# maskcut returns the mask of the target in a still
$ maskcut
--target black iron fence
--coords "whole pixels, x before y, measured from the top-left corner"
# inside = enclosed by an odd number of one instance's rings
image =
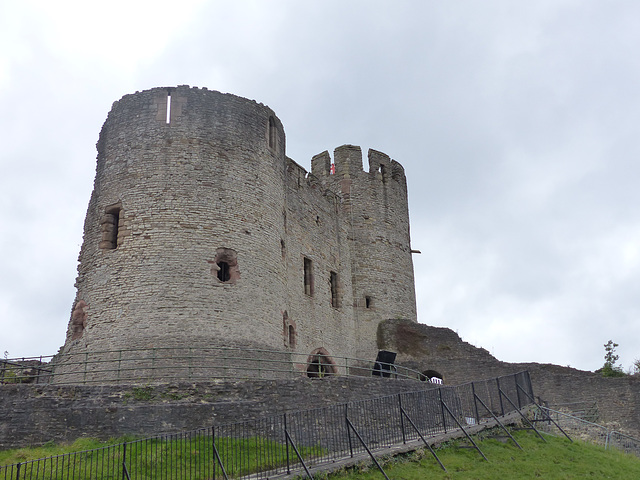
[[[283,351],[225,347],[207,348],[183,347],[167,347],[76,352],[59,355],[0,360],[0,383],[100,384],[113,383],[146,383],[176,381],[209,381],[213,379],[282,379],[306,376],[315,378],[334,375],[349,376],[370,376],[374,375],[395,378],[426,380],[421,373],[403,366],[348,357],[341,357],[319,354],[305,354]]]
[[[465,432],[468,427],[496,421],[503,416],[517,411],[533,403],[533,392],[528,372],[456,386],[439,386],[426,390],[336,405],[305,411],[293,412],[252,421],[212,427],[194,431],[133,441],[98,449],[73,453],[0,467],[0,480],[35,479],[78,480],[91,479],[214,479],[243,477],[261,479],[290,474],[306,475],[311,478],[314,469],[345,460],[368,457],[375,461],[375,457],[410,442],[424,442],[424,446],[431,448],[427,438],[457,431]]]
[[[564,430],[573,436],[585,441],[603,446],[605,449],[616,448],[623,451],[640,457],[640,440],[631,436],[611,429],[607,427],[588,420],[580,416],[580,411],[577,416],[574,412],[569,413],[545,407],[541,407],[536,413],[537,428],[543,430],[556,433],[555,425],[549,420],[552,420]],[[589,412],[593,411],[594,407],[592,407]]]

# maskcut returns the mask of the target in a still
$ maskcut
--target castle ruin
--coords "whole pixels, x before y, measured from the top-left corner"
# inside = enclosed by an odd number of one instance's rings
[[[315,358],[357,357],[366,360],[369,369],[378,349],[397,352],[396,364],[423,372],[432,371],[454,384],[529,370],[538,401],[568,409],[587,403],[598,407],[600,419],[640,436],[640,381],[637,376],[604,379],[600,374],[547,364],[512,364],[499,361],[487,351],[462,341],[453,330],[417,323],[405,175],[401,165],[380,152],[368,151],[368,171],[364,170],[360,147],[344,146],[318,155],[312,159],[310,173],[285,155],[285,134],[281,123],[269,107],[233,95],[183,86],[172,88],[157,88],[125,96],[113,105],[99,137],[95,185],[87,212],[74,301],[65,344],[48,366],[37,361],[37,384],[4,384],[0,410],[8,413],[0,424],[0,445],[23,445],[25,441],[44,443],[51,438],[70,439],[89,427],[96,434],[150,434],[162,429],[196,428],[202,419],[226,421],[239,415],[252,418],[298,407],[343,402],[403,390],[430,388],[426,383],[377,381],[340,375],[325,383],[302,378]],[[273,353],[299,370],[274,382],[272,376],[241,382],[238,376],[165,377],[170,370],[178,371],[198,355],[216,356],[216,351],[227,348]],[[173,349],[184,352],[186,346],[196,352],[180,365],[176,357],[157,371],[135,358],[128,365],[120,361],[122,351]],[[126,402],[136,387],[118,375],[131,372],[130,382],[158,380],[165,391],[162,402],[147,402],[141,411]],[[196,391],[188,403],[174,397],[182,390]],[[22,373],[19,381],[33,381],[31,373]],[[345,366],[337,365],[333,373],[349,373]]]
[[[334,150],[333,160],[327,151],[312,158],[310,173],[286,156],[284,127],[270,107],[237,96],[186,86],[138,91],[115,102],[100,132],[94,188],[87,211],[76,285],[77,291],[63,353],[186,346],[199,348],[236,347],[322,355],[329,363],[333,355],[375,359],[377,324],[386,319],[403,319],[416,322],[415,288],[410,242],[406,180],[403,167],[380,151],[368,150],[368,172],[363,169],[361,147],[346,145]]]

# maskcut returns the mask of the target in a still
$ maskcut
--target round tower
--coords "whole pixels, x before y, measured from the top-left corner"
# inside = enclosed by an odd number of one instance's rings
[[[169,347],[237,346],[263,348],[282,348],[282,307],[285,301],[285,268],[280,259],[284,225],[285,134],[281,123],[270,108],[250,100],[205,89],[180,86],[176,88],[157,88],[129,95],[114,103],[100,133],[95,182],[85,221],[76,285],[77,294],[63,352]]]

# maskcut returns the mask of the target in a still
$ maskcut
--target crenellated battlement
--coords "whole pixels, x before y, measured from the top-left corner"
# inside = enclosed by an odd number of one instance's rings
[[[340,177],[355,175],[359,173],[367,173],[371,175],[380,174],[376,176],[382,180],[392,179],[397,181],[406,182],[404,170],[401,164],[390,158],[387,154],[373,149],[369,149],[368,154],[368,162],[369,166],[368,171],[364,171],[361,147],[352,145],[344,145],[334,149],[334,162],[332,162],[331,156],[327,150],[314,156],[311,161],[313,175],[320,177],[328,177],[332,175],[336,175]],[[335,169],[332,171],[332,164]]]

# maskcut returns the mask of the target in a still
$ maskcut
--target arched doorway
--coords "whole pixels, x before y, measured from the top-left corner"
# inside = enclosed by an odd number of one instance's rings
[[[321,347],[314,350],[309,356],[307,360],[307,366],[306,373],[308,378],[322,378],[337,374],[337,368],[335,362],[330,356],[328,351]]]
[[[421,381],[428,381],[428,382],[441,384],[443,380],[443,375],[440,373],[434,370],[429,369],[424,371],[423,371],[420,378]],[[438,379],[439,381],[435,380],[435,381],[431,379]]]

